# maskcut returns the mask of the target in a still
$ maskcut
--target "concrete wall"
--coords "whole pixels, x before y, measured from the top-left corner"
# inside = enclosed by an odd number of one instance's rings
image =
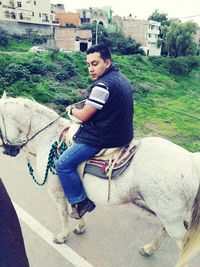
[[[43,25],[26,23],[13,21],[4,21],[0,20],[0,27],[6,30],[7,31],[12,34],[26,34],[31,28],[33,32],[37,32],[40,35],[52,35],[53,33],[53,26],[51,25]]]

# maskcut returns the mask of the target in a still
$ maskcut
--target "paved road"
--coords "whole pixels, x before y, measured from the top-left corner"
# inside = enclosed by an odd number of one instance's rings
[[[11,158],[0,153],[0,175],[13,202],[17,205],[16,207],[25,211],[25,215],[19,214],[22,229],[25,241],[26,249],[31,267],[66,267],[79,266],[86,267],[91,265],[95,267],[170,267],[174,265],[178,252],[173,240],[167,237],[159,251],[150,258],[145,258],[139,255],[138,248],[151,240],[159,228],[159,224],[156,218],[147,214],[131,204],[127,205],[112,207],[102,206],[98,206],[93,213],[87,215],[87,231],[82,235],[78,236],[72,233],[66,245],[53,245],[51,242],[51,233],[59,232],[59,224],[57,211],[45,188],[39,187],[30,179],[23,154],[15,158]],[[191,262],[190,267],[196,267],[200,266],[200,257],[198,256]],[[71,220],[72,230],[75,221]]]

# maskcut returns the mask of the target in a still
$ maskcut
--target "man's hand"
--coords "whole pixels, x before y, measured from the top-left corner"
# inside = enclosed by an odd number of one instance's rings
[[[79,109],[77,108],[73,105],[69,105],[66,109],[67,113],[72,115],[78,119],[82,121],[88,121],[97,111],[97,109],[87,104],[82,108],[84,109]]]
[[[70,105],[66,107],[66,112],[71,114],[71,112],[72,108],[76,108],[75,107],[74,105]]]

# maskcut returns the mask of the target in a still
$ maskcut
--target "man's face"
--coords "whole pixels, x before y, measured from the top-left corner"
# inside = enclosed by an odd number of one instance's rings
[[[95,53],[88,54],[87,57],[87,64],[89,73],[93,81],[94,80],[98,80],[99,78],[111,64],[111,60],[109,59],[108,58],[105,62],[100,56],[100,53],[98,52],[93,52]]]

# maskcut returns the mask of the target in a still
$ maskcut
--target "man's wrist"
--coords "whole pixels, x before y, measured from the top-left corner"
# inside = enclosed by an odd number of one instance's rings
[[[73,109],[76,107],[71,107],[70,111],[70,115],[73,115]]]

